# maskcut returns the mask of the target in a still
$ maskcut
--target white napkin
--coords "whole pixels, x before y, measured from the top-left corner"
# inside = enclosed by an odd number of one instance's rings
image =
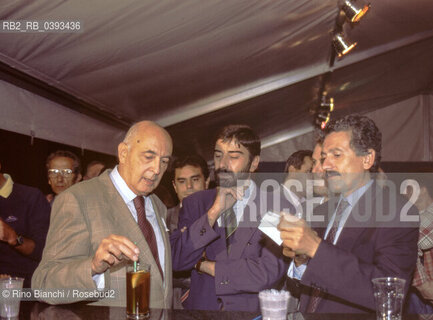
[[[262,219],[258,228],[275,242],[279,245],[281,245],[283,241],[281,240],[280,236],[280,232],[277,228],[278,223],[279,224],[281,216],[280,214],[274,212],[268,211]]]
[[[299,218],[292,214],[283,212],[280,214],[274,212],[268,211],[262,219],[260,224],[258,228],[275,242],[279,245],[281,245],[283,241],[280,237],[280,232],[277,227],[283,214],[284,219],[290,222],[296,222],[300,220]]]

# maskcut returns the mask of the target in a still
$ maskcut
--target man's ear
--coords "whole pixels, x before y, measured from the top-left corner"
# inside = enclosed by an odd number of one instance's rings
[[[124,163],[125,163],[129,150],[128,151],[128,146],[125,142],[121,142],[118,146],[118,153],[119,163],[123,164]]]
[[[174,180],[172,180],[172,184],[174,189],[177,195],[177,190],[176,185]]]
[[[260,156],[255,156],[252,161],[252,162],[250,166],[250,172],[253,172],[257,170],[260,160]]]
[[[376,157],[375,150],[371,149],[368,149],[368,153],[367,154],[363,156],[363,166],[365,170],[369,170],[373,165],[375,161],[375,155]]]
[[[81,181],[82,179],[82,177],[81,173],[79,173],[76,178],[74,183],[77,183]]]
[[[422,195],[422,197],[429,196],[429,192],[426,186],[420,185],[420,194],[418,198],[420,198]]]
[[[208,189],[210,181],[210,175],[205,181],[205,189]]]

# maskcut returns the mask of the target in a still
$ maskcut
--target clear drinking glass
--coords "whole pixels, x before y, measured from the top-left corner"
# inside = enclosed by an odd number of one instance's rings
[[[376,310],[377,320],[401,320],[402,311],[402,307],[404,299],[404,292],[405,280],[403,279],[392,277],[385,277],[381,278],[376,278],[372,280],[374,289],[374,294],[376,305]]]
[[[5,318],[11,318],[18,317],[20,305],[20,301],[19,290],[22,289],[24,279],[16,277],[9,277],[0,279],[0,317]]]
[[[137,319],[141,319],[145,318],[149,316],[149,309],[150,287],[150,265],[146,264],[141,264],[137,263],[135,268],[133,264],[127,266],[126,281],[126,285],[127,303],[126,310],[128,318]]]

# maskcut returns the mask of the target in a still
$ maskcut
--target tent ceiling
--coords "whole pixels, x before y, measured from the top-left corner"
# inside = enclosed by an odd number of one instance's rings
[[[330,70],[328,64],[331,52],[329,35],[338,13],[337,0],[268,0],[204,1],[194,0],[170,1],[114,0],[74,1],[52,0],[5,0],[0,3],[0,20],[79,20],[84,30],[79,33],[0,33],[0,60],[6,66],[37,79],[47,85],[41,90],[48,90],[51,86],[66,93],[64,100],[79,99],[68,107],[82,105],[78,110],[122,128],[133,122],[143,119],[155,120],[168,128],[174,138],[177,150],[192,146],[209,158],[213,146],[211,141],[216,130],[229,123],[246,123],[252,126],[269,145],[311,127],[310,107],[316,106],[324,75]],[[346,32],[359,44],[352,54],[335,64],[325,86],[336,101],[336,113],[364,112],[396,102],[433,89],[433,61],[430,57],[433,47],[433,0],[371,0],[372,10],[360,24],[352,28],[346,25]],[[10,81],[10,70],[0,77]]]

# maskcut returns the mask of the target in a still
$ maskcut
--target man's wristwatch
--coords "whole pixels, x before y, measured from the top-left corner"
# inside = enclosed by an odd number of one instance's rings
[[[200,270],[201,263],[204,261],[206,261],[206,258],[205,257],[201,257],[200,259],[195,266],[196,271],[200,273],[202,273]]]
[[[19,235],[17,235],[16,242],[16,244],[12,246],[15,247],[22,245],[24,243],[24,239],[23,236]]]

